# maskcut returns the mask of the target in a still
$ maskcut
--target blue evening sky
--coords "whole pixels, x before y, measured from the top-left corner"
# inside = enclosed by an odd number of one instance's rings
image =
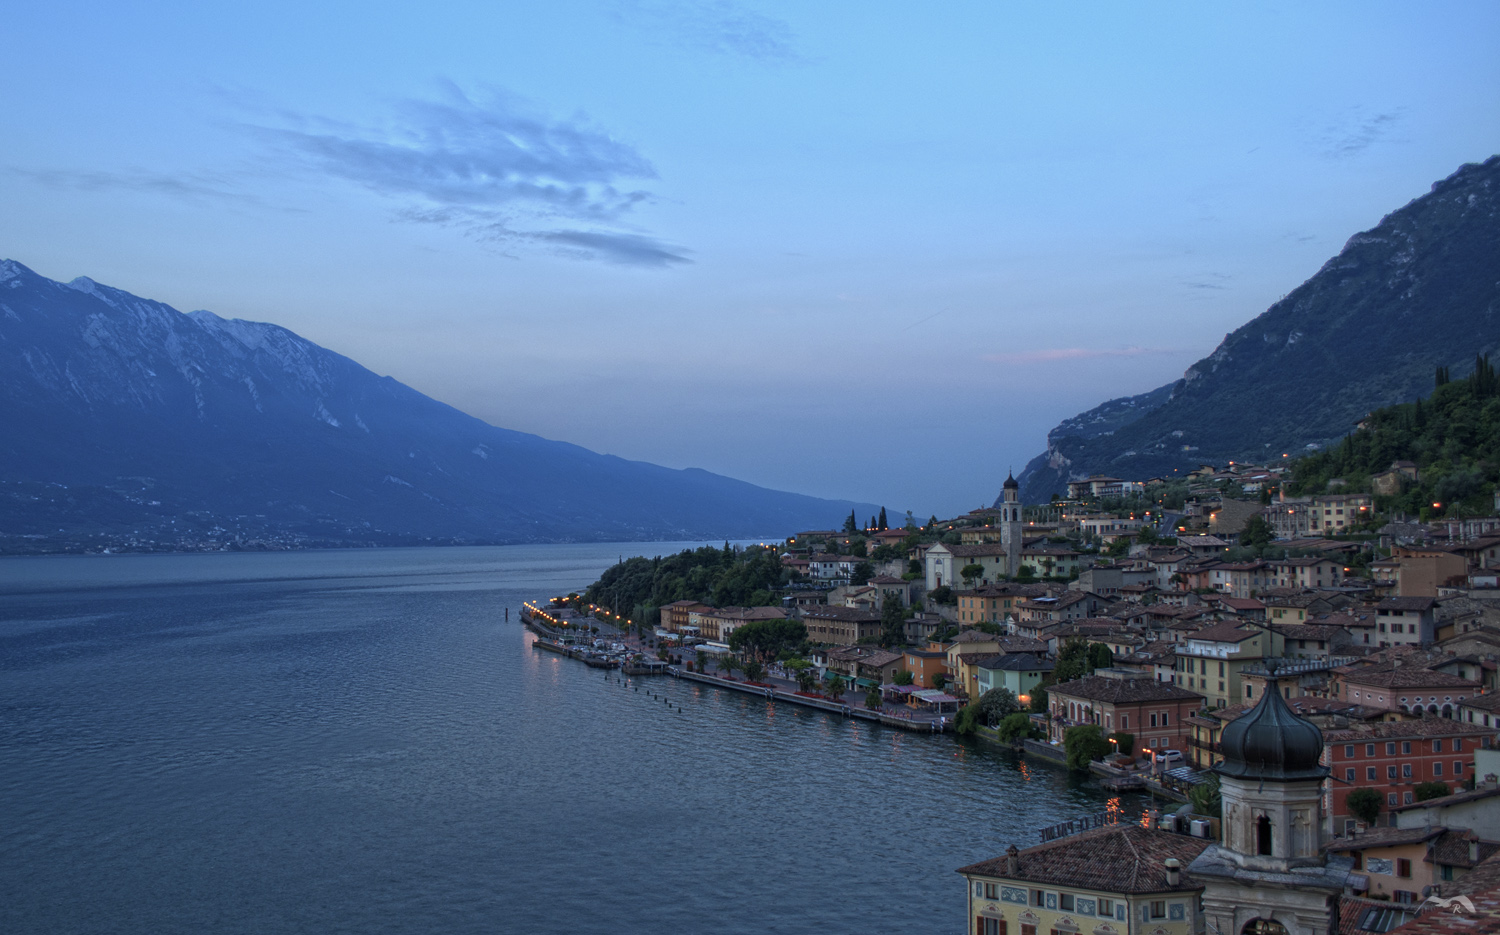
[[[1006,472],[1042,450],[1046,429],[1083,408],[1163,384],[1316,270],[1348,238],[1456,169],[1500,150],[1500,3],[1257,4],[708,2],[653,0],[454,3],[5,2],[0,79],[0,252],[58,280],[82,275],[190,310],[275,322],[492,423],[672,467],[697,466],[775,487],[944,515],[990,502]]]

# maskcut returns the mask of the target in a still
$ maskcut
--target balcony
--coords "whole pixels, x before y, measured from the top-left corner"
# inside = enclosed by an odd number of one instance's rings
[[[1221,744],[1217,742],[1201,740],[1193,736],[1188,736],[1187,741],[1188,745],[1192,747],[1216,754],[1222,754]]]

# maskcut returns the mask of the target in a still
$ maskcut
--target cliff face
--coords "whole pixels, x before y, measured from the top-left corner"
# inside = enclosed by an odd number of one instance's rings
[[[220,318],[205,310],[188,314],[82,278],[62,285],[11,261],[0,261],[0,534],[32,536],[189,532],[306,537],[328,542],[453,541],[497,542],[759,537],[838,525],[850,511],[870,516],[876,507],[772,491],[699,470],[672,470],[488,425],[275,325]]]
[[[1367,231],[1355,235],[1319,272],[1248,324],[1229,334],[1213,353],[1191,366],[1179,381],[1143,395],[1113,401],[1068,420],[1048,434],[1048,451],[1030,461],[1020,477],[1023,500],[1038,503],[1064,491],[1067,480],[1099,473],[1142,479],[1201,463],[1279,458],[1338,440],[1370,409],[1411,400],[1431,390],[1435,366],[1449,365],[1457,377],[1471,368],[1475,355],[1500,349],[1500,158],[1464,167]]]

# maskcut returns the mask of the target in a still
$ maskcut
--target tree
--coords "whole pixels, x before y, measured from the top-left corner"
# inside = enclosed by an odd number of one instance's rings
[[[1135,747],[1135,737],[1133,733],[1123,732],[1116,732],[1110,735],[1109,739],[1115,743],[1117,752],[1127,755],[1133,755]]]
[[[854,511],[852,509],[851,512],[844,522],[843,528],[843,532],[848,533],[853,533],[858,531],[857,522]]]
[[[972,588],[976,582],[984,576],[984,569],[982,565],[978,563],[971,563],[960,568],[960,574],[963,578],[968,586]]]
[[[1029,709],[1031,713],[1045,713],[1048,708],[1048,692],[1040,684],[1033,688],[1031,692]]]
[[[1115,557],[1125,556],[1128,552],[1130,545],[1130,538],[1123,536],[1119,536],[1109,544],[1105,551],[1108,556]]]
[[[811,668],[801,668],[796,673],[796,680],[799,690],[804,693],[811,693],[816,686],[817,678]]]
[[[928,679],[934,689],[941,690],[946,686],[948,679],[943,673],[935,673]]]
[[[878,530],[885,531],[888,529],[888,523],[886,509],[882,505],[877,522]]]
[[[1087,655],[1088,663],[1090,671],[1099,668],[1110,668],[1113,664],[1113,653],[1108,645],[1101,643],[1094,643],[1089,645]]]
[[[881,608],[880,639],[882,645],[891,646],[903,645],[906,643],[905,626],[906,612],[898,595],[890,594],[885,597]]]
[[[1373,826],[1378,818],[1383,802],[1383,795],[1379,790],[1371,788],[1359,788],[1350,792],[1346,799],[1346,806],[1350,814],[1368,826]]]
[[[984,692],[976,702],[986,724],[993,726],[999,723],[1008,716],[1020,710],[1020,705],[1014,694],[1006,687],[997,687]]]
[[[701,651],[697,651],[695,657],[696,667],[697,671],[702,672],[706,671],[707,663],[707,654]]]
[[[977,702],[963,707],[958,713],[955,719],[954,726],[955,733],[961,736],[972,734],[976,731],[980,717]]]
[[[745,660],[742,665],[742,669],[747,679],[753,682],[758,682],[764,673],[764,667],[760,661],[752,657]]]
[[[748,653],[761,660],[774,659],[784,651],[796,648],[807,638],[806,626],[799,621],[787,619],[755,620],[737,627],[730,635],[728,642],[731,650],[737,653]]]
[[[731,677],[738,666],[736,659],[731,654],[725,653],[719,656],[717,663],[718,670]]]
[[[1239,537],[1239,544],[1244,547],[1259,548],[1266,546],[1274,539],[1274,531],[1264,516],[1256,514],[1247,521]]]
[[[1023,712],[1017,712],[1006,717],[1000,722],[997,728],[997,737],[1002,741],[1013,743],[1017,740],[1032,737],[1039,737],[1041,732],[1034,727],[1029,715]]]
[[[880,710],[883,706],[883,699],[878,688],[872,687],[866,692],[865,699],[865,705],[868,709],[875,710]]]
[[[1053,678],[1059,683],[1071,681],[1082,677],[1093,671],[1089,661],[1089,645],[1086,640],[1080,637],[1069,637],[1058,651],[1057,659],[1053,671]]]
[[[1148,525],[1142,527],[1139,531],[1137,537],[1137,542],[1141,544],[1154,544],[1158,542],[1158,536],[1154,527]]]
[[[1414,792],[1414,799],[1419,802],[1451,795],[1451,788],[1447,783],[1439,781],[1417,783]]]
[[[929,599],[938,604],[952,605],[956,604],[957,600],[950,587],[944,585],[931,590],[928,595]]]
[[[1075,771],[1086,771],[1091,762],[1102,759],[1110,753],[1110,746],[1103,735],[1102,729],[1096,725],[1081,725],[1067,728],[1063,735],[1068,769]]]
[[[913,673],[908,670],[900,670],[895,673],[893,680],[894,684],[900,686],[907,686],[913,684],[914,678]]]
[[[830,671],[826,672],[823,680],[825,693],[836,697],[842,695],[844,688],[844,679],[837,673]]]
[[[1221,817],[1222,811],[1222,804],[1220,784],[1218,775],[1214,773],[1208,773],[1207,781],[1193,785],[1189,791],[1189,800],[1197,814],[1213,817]]]
[[[858,585],[865,585],[874,575],[874,567],[869,561],[859,561],[854,567],[851,574],[851,584]]]

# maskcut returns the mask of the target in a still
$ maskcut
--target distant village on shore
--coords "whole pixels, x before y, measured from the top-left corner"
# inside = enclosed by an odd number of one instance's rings
[[[955,712],[961,730],[1097,776],[1109,789],[1143,789],[1189,805],[1136,822],[1086,815],[1043,833],[1044,842],[963,869],[972,932],[999,935],[1286,935],[1494,931],[1500,908],[1500,493],[1490,515],[1408,519],[1377,515],[1374,494],[1338,491],[1286,497],[1282,465],[1203,465],[1185,477],[1136,481],[1098,475],[1070,483],[1067,498],[1022,507],[1012,478],[994,507],[927,523],[848,520],[842,530],[804,530],[772,547],[787,573],[773,600],[735,607],[682,599],[659,606],[651,622],[659,645],[687,650],[700,672],[748,645],[735,632],[786,620],[806,627],[802,647],[767,660],[775,673],[871,693],[871,704]],[[1370,482],[1379,494],[1417,481],[1417,465],[1398,461]],[[1424,911],[1461,895],[1478,913]]]

